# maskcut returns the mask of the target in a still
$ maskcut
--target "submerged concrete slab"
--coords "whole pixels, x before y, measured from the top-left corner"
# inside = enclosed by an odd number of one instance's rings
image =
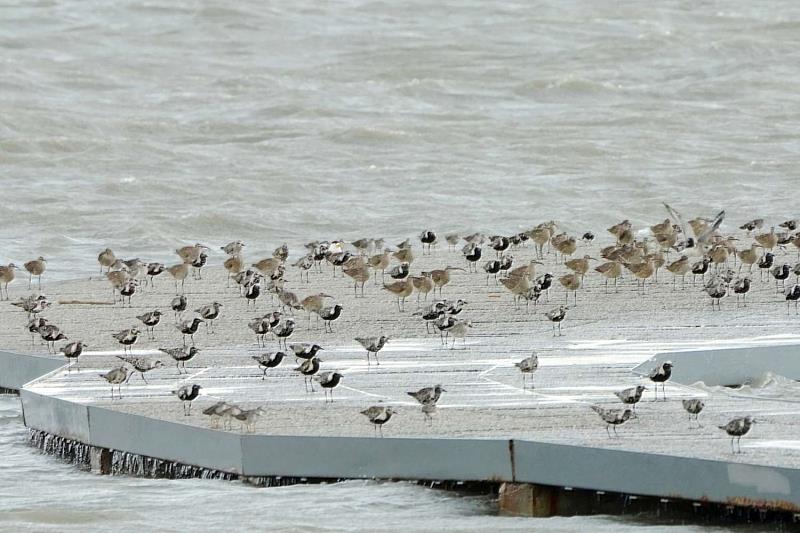
[[[736,386],[750,383],[769,373],[800,381],[800,343],[787,345],[751,346],[746,347],[664,352],[659,353],[634,368],[632,372],[647,376],[652,369],[668,360],[673,362],[672,381],[689,385],[700,382],[713,386]]]
[[[19,390],[27,383],[64,366],[64,359],[60,357],[18,353],[9,351],[0,351],[0,388]]]

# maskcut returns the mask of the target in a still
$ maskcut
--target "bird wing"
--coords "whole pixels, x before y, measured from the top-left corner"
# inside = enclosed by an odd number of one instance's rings
[[[719,227],[724,219],[725,215],[725,211],[723,210],[717,214],[713,220],[700,235],[697,235],[698,242],[705,242]]]
[[[664,205],[670,216],[681,228],[684,240],[689,239],[689,234],[685,223],[681,215],[668,204],[664,203]]]

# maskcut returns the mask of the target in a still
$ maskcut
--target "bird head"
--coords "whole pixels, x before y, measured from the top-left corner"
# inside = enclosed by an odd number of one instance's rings
[[[667,361],[663,363],[662,366],[665,369],[670,369],[673,367],[673,363],[671,361]]]
[[[320,346],[317,344],[313,344],[312,347],[312,349],[316,349],[318,351],[323,351],[324,349]]]
[[[158,360],[157,359],[154,363],[154,368],[159,368],[164,367],[164,365],[162,361]]]

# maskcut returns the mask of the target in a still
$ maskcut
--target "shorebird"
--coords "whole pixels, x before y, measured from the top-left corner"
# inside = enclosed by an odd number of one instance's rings
[[[34,315],[40,313],[46,309],[51,305],[46,296],[42,294],[37,296],[31,295],[27,297],[21,297],[19,301],[15,302],[11,302],[11,305],[20,308],[27,313],[29,320],[32,314]]]
[[[438,240],[437,235],[433,231],[429,230],[425,230],[420,234],[419,238],[422,244],[423,256],[425,253],[425,248],[427,244],[427,246],[429,255],[432,251],[432,246],[435,246]]]
[[[473,244],[467,244],[462,250],[464,256],[468,263],[468,271],[473,271],[477,272],[477,262],[481,259],[482,253],[480,246]]]
[[[496,257],[500,257],[510,246],[510,241],[507,237],[498,235],[490,236],[490,241],[489,246],[496,251]]]
[[[374,255],[368,258],[367,262],[368,266],[372,268],[374,272],[374,279],[376,285],[377,283],[377,272],[379,269],[382,273],[382,281],[383,281],[386,269],[390,263],[390,253],[388,249],[384,249],[382,253]]]
[[[791,269],[787,263],[782,265],[777,265],[772,268],[770,272],[776,281],[776,291],[785,291],[785,281],[789,276],[791,272]],[[782,289],[777,288],[779,283],[780,283]]]
[[[41,276],[45,271],[47,262],[44,257],[39,256],[37,259],[26,262],[24,265],[25,270],[29,272],[29,284],[28,288],[30,289],[32,284],[32,277],[36,276],[38,280],[38,286],[41,290]]]
[[[303,275],[305,272],[305,279],[306,283],[310,283],[309,274],[311,269],[314,267],[315,263],[313,255],[309,253],[301,257],[291,265],[298,268],[300,273],[300,282],[304,281],[303,280]]]
[[[353,256],[350,252],[346,251],[333,253],[330,249],[325,256],[326,260],[331,264],[332,268],[333,277],[335,277],[336,267],[341,267],[347,263]]]
[[[160,310],[155,310],[135,317],[139,320],[145,325],[147,333],[149,334],[149,339],[155,340],[154,329],[160,322],[162,314]]]
[[[270,333],[271,329],[270,322],[266,317],[256,317],[248,322],[248,327],[255,333],[259,347],[263,347],[266,345],[265,340],[266,333]]]
[[[209,250],[209,248],[197,242],[194,246],[185,246],[175,250],[178,256],[179,256],[183,263],[189,264],[193,263],[198,259],[200,255],[203,250]]]
[[[393,267],[389,270],[389,274],[392,279],[399,280],[405,279],[409,274],[409,263],[404,262]]]
[[[456,320],[447,330],[447,332],[452,339],[451,351],[453,349],[457,338],[462,338],[463,342],[463,349],[466,349],[466,336],[468,332],[468,329],[472,327],[472,322],[468,320]]]
[[[682,288],[685,287],[685,277],[692,269],[688,256],[682,255],[679,259],[666,266],[667,270],[673,274],[673,290],[675,290],[677,277],[681,277],[682,281]]]
[[[632,229],[632,225],[630,220],[626,219],[606,229],[608,232],[618,239],[621,234]]]
[[[370,248],[374,247],[374,239],[368,238],[361,238],[349,243],[362,255],[366,255]]]
[[[417,302],[419,303],[421,293],[424,294],[424,300],[427,301],[428,294],[434,288],[434,284],[430,276],[430,273],[425,272],[418,276],[411,276],[412,283],[417,292]]]
[[[282,245],[276,248],[273,252],[273,257],[280,259],[283,263],[288,257],[289,251],[287,243],[283,243]]]
[[[111,267],[116,261],[117,259],[112,249],[107,248],[98,255],[98,261],[100,265],[100,273],[102,274],[104,266],[110,271]]]
[[[760,278],[763,282],[764,277],[764,273],[769,271],[772,267],[774,263],[774,256],[771,252],[767,252],[758,261],[757,265],[760,270]]]
[[[555,231],[555,223],[551,221],[548,223],[543,223],[529,231],[527,233],[534,242],[537,257],[541,260],[544,256],[544,245],[549,243],[551,238]],[[548,248],[548,254],[549,252],[549,246]]]
[[[445,239],[448,244],[448,249],[452,251],[455,250],[456,246],[457,246],[461,239],[459,235],[457,234],[449,234],[445,236]]]
[[[374,354],[377,366],[379,365],[378,352],[382,350],[389,338],[389,337],[383,335],[379,337],[359,337],[354,339],[367,350],[367,357],[368,367],[370,364],[370,354]]]
[[[189,264],[185,263],[180,263],[171,266],[166,269],[169,274],[174,278],[176,292],[178,292],[178,282],[180,282],[180,290],[182,294],[183,292],[185,281],[189,273]]]
[[[176,368],[181,375],[181,369],[186,370],[185,364],[196,356],[200,349],[193,346],[187,348],[187,347],[166,348],[158,348],[158,350],[168,355],[176,361]]]
[[[276,288],[276,293],[281,304],[281,311],[287,311],[292,314],[294,309],[300,308],[299,302],[299,298],[294,292],[281,288]]]
[[[704,281],[705,275],[708,270],[709,265],[711,261],[709,257],[704,256],[701,260],[692,264],[691,271],[693,275],[693,285],[695,284],[696,278],[699,274]]]
[[[441,397],[441,392],[448,392],[439,383],[433,387],[426,387],[414,392],[407,392],[407,394],[419,402],[422,406],[436,405]]]
[[[636,409],[636,405],[641,399],[643,393],[646,387],[639,384],[638,386],[614,392],[615,395],[621,400],[623,404],[632,405],[635,414]]]
[[[279,349],[282,342],[286,349],[286,339],[291,336],[294,330],[295,326],[295,321],[291,318],[287,318],[286,320],[281,322],[278,326],[271,328],[273,333],[278,340]]]
[[[146,384],[148,383],[144,375],[145,373],[158,368],[162,368],[164,365],[160,360],[143,357],[123,356],[115,356],[119,359],[133,366],[133,371],[140,373],[142,378]],[[128,377],[126,381],[130,381],[133,374],[132,372]]]
[[[433,303],[412,313],[412,316],[421,316],[426,324],[426,333],[431,333],[430,325],[443,315],[447,306],[446,300]]]
[[[488,287],[489,281],[489,276],[494,275],[496,284],[497,282],[497,275],[500,271],[501,264],[500,260],[490,260],[483,264],[483,268],[486,273],[486,284]]]
[[[779,227],[785,228],[789,231],[795,231],[799,226],[800,228],[800,220],[796,219],[791,219],[783,222],[779,224]]]
[[[377,406],[372,406],[367,409],[360,412],[360,414],[365,415],[373,426],[376,434],[380,433],[380,437],[383,437],[382,426],[390,420],[393,414],[398,413],[390,407],[375,405]]]
[[[787,314],[789,314],[790,303],[794,302],[796,313],[798,315],[798,300],[800,300],[800,285],[795,284],[794,287],[786,291],[785,295],[785,299],[787,303]]]
[[[614,282],[615,293],[617,290],[617,280],[622,274],[622,264],[616,261],[609,261],[595,268],[595,270],[605,278],[605,292],[608,293],[608,280],[613,278]]]
[[[666,203],[663,204],[672,219],[680,226],[684,239],[682,250],[685,255],[700,255],[705,256],[709,241],[721,224],[725,216],[725,211],[721,211],[711,220],[707,222],[697,219],[689,222],[694,234],[693,239],[690,235],[681,215]]]
[[[266,412],[263,407],[257,407],[257,408],[245,410],[241,410],[232,416],[241,422],[243,427],[247,432],[251,433],[255,431],[255,428],[258,421]]]
[[[249,310],[251,301],[255,310],[256,305],[256,300],[260,297],[261,293],[261,287],[260,282],[257,278],[251,283],[247,284],[245,288],[244,296],[247,301],[247,306]]]
[[[278,366],[286,355],[285,352],[278,351],[273,353],[265,353],[258,355],[251,356],[252,359],[256,361],[263,372],[262,380],[266,379],[266,374],[269,368],[274,368]]]
[[[716,309],[721,309],[721,299],[727,295],[727,284],[722,279],[714,278],[707,283],[704,289],[707,294],[711,297],[712,309],[713,310],[716,304]]]
[[[222,415],[229,406],[231,405],[224,401],[221,401],[214,404],[203,410],[203,414],[211,417],[211,427],[215,428],[219,426],[219,420]]]
[[[195,310],[195,311],[206,322],[207,333],[214,334],[213,323],[220,315],[222,304],[218,302],[214,301]]]
[[[655,271],[654,262],[652,257],[648,257],[645,261],[637,264],[633,263],[626,263],[625,265],[634,275],[637,281],[637,294],[641,288],[641,293],[645,293],[646,281],[651,277],[652,277]]]
[[[574,305],[578,304],[577,303],[577,290],[581,288],[581,276],[577,274],[573,273],[574,274],[567,274],[559,278],[559,281],[565,289],[565,303],[568,302],[568,293],[573,291],[574,301]]]
[[[76,364],[76,370],[80,370],[77,364],[79,356],[81,355],[84,349],[89,346],[81,341],[75,341],[66,345],[60,349],[60,352],[64,354],[67,359],[68,365],[68,372],[71,372],[72,362],[74,360]]]
[[[241,254],[242,250],[245,246],[245,243],[240,240],[236,240],[225,245],[219,248],[227,255],[230,256],[237,256]]]
[[[255,269],[265,276],[270,276],[284,263],[281,259],[274,257],[263,259],[258,262],[251,265]]]
[[[573,236],[568,236],[562,233],[563,237],[559,236],[554,237],[551,239],[551,243],[558,253],[562,254],[562,261],[566,262],[566,258],[574,254],[577,249],[577,239]],[[557,239],[556,237],[562,237]]]
[[[223,266],[228,273],[226,286],[230,287],[230,281],[232,277],[238,274],[244,270],[244,261],[242,257],[238,255],[234,255],[224,260]]]
[[[232,429],[232,420],[238,417],[242,414],[243,410],[239,406],[232,404],[228,404],[224,407],[220,409],[220,417],[222,421],[223,429]]]
[[[116,270],[110,271],[105,275],[112,287],[112,298],[115,304],[116,302],[116,292],[121,290],[131,279],[128,269]]]
[[[751,282],[749,276],[744,276],[736,281],[736,282],[733,286],[733,291],[736,295],[737,301],[737,307],[739,307],[740,298],[742,300],[745,307],[746,307],[746,295],[749,291],[751,286]]]
[[[671,361],[667,361],[652,369],[649,375],[649,379],[655,383],[655,400],[657,401],[658,384],[661,383],[663,398],[666,402],[665,387],[665,382],[670,379],[673,366]]]
[[[343,308],[340,304],[335,304],[332,306],[324,307],[318,311],[318,315],[323,321],[325,328],[325,332],[333,333],[332,326],[332,322],[338,319],[341,315]]]
[[[181,294],[182,295],[177,295],[171,300],[170,305],[171,309],[174,310],[176,322],[182,313],[186,310],[187,306],[187,300],[185,296]]]
[[[584,255],[583,258],[570,259],[564,263],[567,268],[580,275],[582,281],[585,275],[588,271],[590,266],[589,263],[590,260],[595,261],[597,260],[589,255]]]
[[[137,342],[140,331],[137,327],[133,327],[119,332],[112,335],[123,347],[124,353],[126,353],[130,351],[133,345]]]
[[[156,262],[151,262],[146,265],[146,274],[149,279],[149,285],[154,288],[154,278],[159,275],[166,271],[166,267],[162,263]]]
[[[523,389],[526,389],[526,376],[530,375],[531,389],[535,388],[533,381],[533,375],[539,367],[538,355],[535,352],[531,355],[513,364],[521,371],[523,382]]]
[[[292,351],[295,356],[300,359],[310,359],[317,356],[318,352],[325,350],[317,344],[313,343],[294,343],[288,346]]]
[[[438,287],[440,298],[442,295],[442,288],[450,282],[450,272],[456,270],[464,272],[464,268],[448,266],[443,269],[437,269],[428,272],[434,285],[434,297]]]
[[[618,436],[616,429],[616,425],[620,425],[628,421],[633,416],[633,412],[629,409],[605,409],[596,405],[592,405],[591,407],[602,419],[607,425],[606,427],[608,436],[611,437],[609,428],[613,428],[614,432],[614,436]]]
[[[15,270],[18,270],[18,268],[13,262],[5,266],[0,266],[0,299],[2,299],[2,290],[5,286],[6,300],[10,299],[8,292],[8,284],[12,282],[15,278]]]
[[[764,248],[771,251],[777,246],[778,242],[778,238],[775,232],[775,228],[772,226],[770,233],[757,234],[754,238],[758,244],[760,244]]]
[[[731,447],[732,453],[736,453],[734,446],[734,440],[736,440],[738,447],[738,453],[741,453],[741,448],[740,443],[741,437],[745,435],[750,431],[752,424],[757,422],[750,416],[746,416],[733,419],[725,425],[719,426],[718,427],[726,432],[731,438]]]
[[[340,383],[343,378],[342,374],[335,372],[324,372],[324,373],[314,376],[324,390],[326,403],[328,400],[328,396],[330,396],[330,403],[333,403],[333,389]]]
[[[748,272],[752,271],[752,266],[757,263],[760,258],[760,254],[759,250],[762,246],[757,243],[753,243],[750,248],[741,250],[737,254],[740,261],[739,271],[744,265],[748,265]]]
[[[124,307],[126,296],[128,299],[128,303],[129,307],[132,307],[132,301],[131,303],[132,296],[136,293],[139,283],[136,279],[129,279],[119,290],[120,293],[122,306]]]
[[[702,427],[699,423],[699,414],[703,409],[705,405],[701,399],[683,399],[682,403],[684,410],[688,412],[690,421],[690,428],[691,426],[691,421],[694,420],[698,422],[698,427]]]
[[[553,336],[556,336],[556,326],[558,330],[558,336],[562,336],[561,323],[566,317],[566,311],[570,308],[562,305],[547,312],[545,315],[553,324]]]
[[[744,223],[738,228],[748,232],[752,232],[753,230],[761,228],[763,226],[764,220],[760,218],[757,218]]]
[[[37,330],[43,340],[47,346],[49,352],[55,353],[55,344],[56,342],[69,339],[60,330],[57,326],[49,324],[45,324]]]
[[[128,370],[125,365],[115,368],[104,374],[97,374],[106,380],[111,386],[111,399],[113,402],[114,396],[114,386],[116,385],[118,389],[118,398],[122,399],[121,390],[121,384],[127,380],[128,376]]]
[[[358,286],[361,285],[361,297],[364,298],[364,287],[366,282],[369,278],[369,270],[367,266],[356,266],[350,267],[344,266],[341,271],[353,280],[354,284],[354,296],[358,298]]]
[[[333,298],[333,296],[323,293],[318,293],[307,296],[299,302],[300,307],[307,313],[308,319],[308,330],[311,326],[311,313],[318,313],[323,308],[326,298]]]
[[[384,289],[388,291],[397,297],[397,301],[398,311],[404,311],[404,307],[405,299],[412,294],[414,287],[411,279],[406,279],[406,280],[394,282],[388,285],[383,285]]]
[[[44,326],[48,325],[48,321],[43,317],[39,317],[35,316],[27,322],[26,327],[30,334],[31,335],[32,345],[35,345],[35,335],[39,333],[39,329],[44,327]]]
[[[309,392],[309,385],[310,387],[310,392],[315,392],[312,379],[313,375],[319,371],[321,359],[314,357],[304,361],[294,370],[300,372],[304,377],[304,384],[306,388],[306,392]]]
[[[413,263],[415,258],[412,251],[410,247],[406,248],[402,248],[392,253],[392,257],[398,261],[402,262]]]
[[[181,332],[183,339],[183,346],[186,347],[186,342],[185,338],[188,334],[194,347],[194,341],[193,336],[198,330],[200,322],[201,323],[205,321],[199,317],[194,317],[189,320],[176,324],[176,328]]]
[[[192,401],[196,399],[199,395],[199,392],[202,386],[195,384],[180,386],[177,390],[170,391],[174,394],[182,401],[184,412],[184,416],[190,416],[191,407]]]

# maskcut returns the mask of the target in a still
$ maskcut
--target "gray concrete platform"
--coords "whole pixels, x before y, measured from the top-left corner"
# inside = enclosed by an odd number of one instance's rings
[[[726,502],[730,498],[800,503],[796,469],[800,468],[800,430],[797,382],[778,374],[737,390],[720,387],[728,378],[699,385],[680,377],[689,364],[676,368],[676,381],[666,384],[667,401],[652,401],[652,389],[638,407],[639,417],[619,428],[619,438],[608,438],[603,423],[588,406],[620,407],[612,391],[649,382],[640,372],[662,355],[679,351],[736,348],[796,352],[798,317],[788,313],[772,282],[756,283],[745,309],[725,299],[722,311],[711,312],[709,298],[696,287],[674,290],[667,273],[639,297],[631,280],[622,281],[619,293],[606,294],[601,281],[590,274],[564,324],[564,336],[555,338],[543,312],[564,301],[564,291],[554,287],[548,304],[516,310],[508,293],[481,274],[456,273],[444,296],[468,300],[463,316],[475,323],[465,343],[452,350],[441,345],[438,335],[426,335],[411,298],[405,312],[398,312],[391,296],[368,282],[366,298],[354,298],[349,280],[331,277],[330,269],[312,276],[311,285],[297,283],[291,270],[289,288],[303,295],[324,289],[346,308],[332,335],[306,325],[304,313],[298,313],[298,330],[290,341],[316,341],[325,346],[323,370],[335,369],[346,375],[333,404],[324,404],[321,392],[307,394],[291,360],[270,372],[266,380],[249,356],[278,348],[275,341],[261,350],[246,325],[248,318],[274,309],[267,296],[253,312],[225,282],[222,271],[210,269],[201,281],[186,281],[191,309],[214,299],[225,304],[214,335],[199,332],[195,339],[202,352],[181,376],[172,365],[149,373],[147,385],[136,375],[122,390],[124,398],[110,401],[108,385],[96,375],[119,363],[111,333],[135,324],[134,315],[167,304],[173,293],[166,278],[133,301],[134,308],[60,303],[46,314],[73,338],[84,338],[93,348],[80,359],[80,372],[59,371],[25,386],[21,395],[29,426],[92,444],[217,469],[259,475],[449,479],[485,479],[529,482]],[[267,410],[253,434],[212,429],[200,410],[218,400]],[[43,350],[24,331],[24,313],[0,305],[0,344],[15,350]],[[105,281],[90,280],[55,284],[44,289],[62,301],[110,299],[110,289]],[[715,426],[743,414],[755,415],[759,423],[742,441],[743,454],[731,455],[728,437]],[[405,392],[438,383],[447,389],[430,424]],[[372,438],[373,428],[358,411],[379,402],[397,407],[400,413],[384,428],[385,440]],[[377,366],[367,367],[365,353],[352,338],[383,333],[392,336]],[[137,343],[135,354],[162,357],[154,348],[179,345],[180,337],[167,320],[156,331],[159,340]],[[189,381],[205,387],[188,418],[170,391]],[[541,356],[533,390],[525,389],[514,363],[534,350]],[[414,263],[414,271],[461,263],[458,254],[441,250]],[[679,399],[700,396],[708,403],[698,426],[690,425]],[[546,268],[558,275],[565,270],[550,257]],[[766,364],[762,374],[783,372],[785,367]],[[512,253],[525,259],[532,251],[522,248]]]

